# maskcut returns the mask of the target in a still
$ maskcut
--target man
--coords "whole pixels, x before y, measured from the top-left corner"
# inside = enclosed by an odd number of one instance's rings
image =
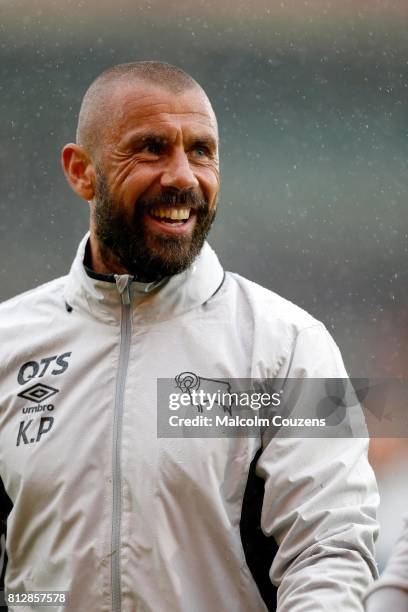
[[[6,302],[1,308],[0,474],[7,497],[7,565],[5,583],[7,591],[68,591],[72,610],[178,612],[274,610],[278,585],[278,611],[362,610],[361,598],[376,572],[373,556],[377,494],[373,475],[366,458],[367,440],[347,438],[324,440],[279,437],[157,438],[157,379],[198,380],[345,377],[340,353],[322,324],[292,304],[237,275],[224,272],[205,239],[215,216],[219,189],[218,132],[215,115],[205,92],[187,73],[160,62],[139,62],[114,67],[100,75],[88,89],[80,110],[76,144],[65,145],[61,160],[70,186],[90,207],[90,232],[81,243],[69,275]]]

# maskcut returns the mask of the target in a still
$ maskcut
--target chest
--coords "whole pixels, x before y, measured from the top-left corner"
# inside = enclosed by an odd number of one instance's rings
[[[65,333],[56,335],[44,329],[37,343],[33,341],[3,378],[0,393],[0,474],[10,497],[14,500],[23,487],[35,497],[40,490],[51,496],[59,486],[65,491],[89,489],[95,480],[110,482],[114,464],[121,466],[123,475],[139,490],[145,488],[147,495],[159,483],[165,482],[181,492],[189,481],[193,487],[199,481],[236,483],[236,468],[248,464],[254,442],[225,436],[206,437],[204,429],[184,439],[179,429],[173,439],[170,431],[162,438],[158,432],[158,422],[163,414],[168,415],[170,393],[181,393],[192,389],[214,393],[227,390],[225,380],[249,377],[251,373],[251,360],[245,345],[230,326],[208,321],[181,320],[171,325],[164,325],[143,329],[131,320],[129,338],[124,338],[122,326],[92,325],[74,325]],[[188,408],[190,417],[198,416],[204,407],[198,402]],[[215,404],[208,415],[226,415],[222,405]]]

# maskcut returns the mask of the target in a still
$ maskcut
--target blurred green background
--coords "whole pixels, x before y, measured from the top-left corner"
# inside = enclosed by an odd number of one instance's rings
[[[407,148],[408,2],[388,1],[243,2],[230,0],[183,2],[16,1],[0,0],[1,107],[0,300],[67,272],[79,241],[87,227],[88,207],[68,189],[60,167],[59,154],[63,143],[73,140],[80,101],[89,83],[100,71],[116,63],[145,59],[159,59],[178,65],[192,74],[207,91],[220,121],[222,188],[218,217],[209,239],[227,269],[235,270],[294,301],[324,321],[342,349],[348,370],[355,375],[400,376],[407,373],[408,354],[407,313]]]

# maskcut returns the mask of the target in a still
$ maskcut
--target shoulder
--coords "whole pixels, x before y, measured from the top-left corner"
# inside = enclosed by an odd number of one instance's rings
[[[258,376],[274,377],[299,376],[323,376],[344,371],[338,349],[323,323],[297,305],[275,293],[235,273],[227,272],[224,290],[224,300],[237,334],[247,339],[247,346],[251,346],[252,359],[257,365]]]
[[[33,350],[42,348],[47,339],[54,338],[58,327],[55,322],[66,314],[63,291],[66,277],[60,277],[16,296],[0,304],[0,371],[2,378],[8,371],[13,371],[22,360],[27,360]]]
[[[52,280],[39,286],[0,303],[0,326],[6,325],[9,326],[15,321],[21,325],[42,315],[48,315],[51,308],[56,305],[64,306],[63,292],[67,277],[63,276]]]
[[[247,313],[265,322],[290,328],[295,334],[304,329],[314,326],[322,326],[322,323],[306,311],[289,300],[266,288],[235,273],[227,272],[227,278],[229,283],[230,291],[235,292],[237,300],[241,301],[241,308],[246,304]]]

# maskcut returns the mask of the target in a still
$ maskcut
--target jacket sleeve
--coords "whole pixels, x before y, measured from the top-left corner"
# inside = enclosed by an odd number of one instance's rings
[[[379,581],[372,586],[367,595],[366,606],[367,612],[377,612],[387,610],[392,610],[392,612],[406,612],[408,609],[408,514],[405,518],[403,531],[396,544],[390,559]]]
[[[377,572],[374,556],[374,540],[377,534],[376,510],[379,500],[375,478],[367,459],[368,438],[345,437],[339,438],[303,438],[276,436],[266,442],[257,464],[257,474],[265,480],[265,489],[261,520],[261,527],[265,535],[274,537],[279,547],[270,571],[270,578],[278,588],[278,612],[357,612],[363,610],[362,598]],[[277,377],[286,379],[299,378],[347,378],[346,373],[338,348],[322,324],[316,324],[301,331],[297,336],[288,365],[284,366]],[[363,420],[361,408],[357,406]]]

